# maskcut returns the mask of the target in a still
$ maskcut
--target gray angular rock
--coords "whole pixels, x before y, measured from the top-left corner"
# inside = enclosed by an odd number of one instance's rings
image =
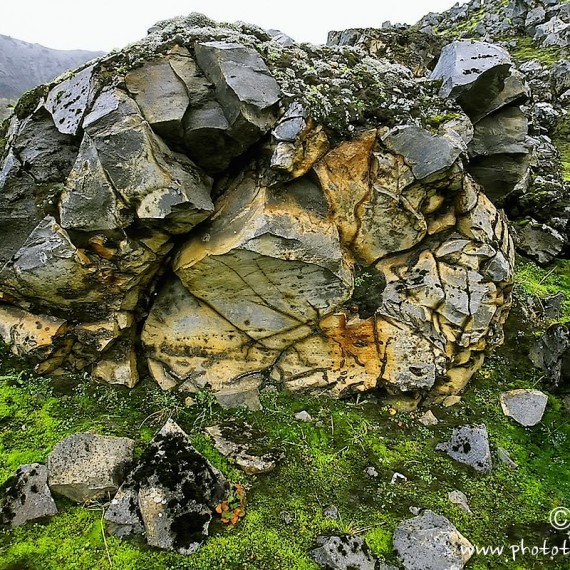
[[[570,379],[570,332],[565,325],[555,324],[550,327],[536,342],[531,348],[529,352],[529,357],[532,363],[543,371],[553,386],[558,386],[562,383]]]
[[[172,152],[153,132],[141,116],[135,103],[124,93],[117,89],[107,89],[97,98],[91,111],[85,120],[85,130],[92,140],[98,159],[108,178],[102,177],[100,169],[85,174],[105,185],[109,180],[126,205],[136,213],[136,217],[144,224],[157,225],[173,233],[187,232],[210,215],[213,210],[213,204],[210,198],[212,180],[184,155]]]
[[[514,237],[517,248],[521,250],[524,254],[534,259],[540,264],[547,264],[553,261],[562,251],[566,243],[564,236],[559,232],[551,227],[531,219],[525,223],[515,227]]]
[[[537,6],[539,7],[534,8],[527,13],[525,21],[525,26],[527,29],[531,29],[538,25],[544,23],[546,16],[546,10],[541,6]]]
[[[213,163],[209,164],[210,170],[221,170],[227,167],[228,160],[242,153],[273,127],[277,119],[277,105],[281,97],[281,92],[278,84],[269,71],[268,67],[255,49],[236,43],[216,41],[197,43],[195,47],[196,62],[206,76],[215,86],[217,100],[220,105],[228,125],[226,135],[236,148],[232,149],[225,143],[226,156],[222,153],[222,159],[219,164]],[[192,157],[200,141],[186,135],[186,142]],[[196,129],[199,123],[205,124],[205,120],[195,118],[185,126],[186,132]],[[201,133],[207,136],[207,130]],[[215,122],[219,124],[220,118]]]
[[[500,398],[501,406],[504,414],[512,418],[518,423],[526,427],[535,426],[541,421],[545,411],[548,400],[546,394],[537,390],[522,389],[501,393]]]
[[[410,125],[399,127],[389,132],[382,138],[382,142],[393,152],[402,156],[409,165],[416,179],[421,180],[448,169],[453,165],[463,151],[463,147],[454,141],[444,137],[436,136],[419,127]]]
[[[462,426],[454,428],[449,442],[438,444],[436,447],[437,450],[446,452],[451,458],[461,463],[468,465],[477,471],[482,472],[490,472],[492,468],[492,463],[487,430],[484,425],[479,425],[475,426]]]
[[[501,154],[525,154],[529,152],[525,139],[528,133],[528,122],[525,114],[517,107],[510,106],[485,117],[474,125],[474,134],[473,139],[468,148],[471,157]]]
[[[190,554],[196,551],[207,536],[213,510],[227,495],[228,485],[224,477],[201,455],[193,448],[187,436],[175,422],[169,419],[146,449],[131,471],[104,515],[105,520],[109,522],[109,531],[121,537],[144,532],[148,545],[175,551],[181,554]]]
[[[462,491],[455,490],[448,493],[448,498],[450,502],[456,505],[465,512],[472,515],[472,512],[469,506],[467,497]]]
[[[89,108],[98,89],[97,81],[93,77],[94,66],[89,66],[56,85],[48,94],[44,106],[52,116],[54,124],[59,132],[68,135],[76,135],[81,128],[83,119]]]
[[[237,430],[228,425],[217,425],[206,428],[206,431],[212,439],[217,450],[223,455],[227,457],[231,457],[240,468],[245,472],[251,474],[258,474],[270,472],[274,470],[281,456],[277,453],[271,452],[260,454],[254,454],[251,449],[255,443],[255,435],[248,424],[241,427]]]
[[[47,483],[48,472],[46,467],[38,463],[21,465],[13,476],[3,485],[4,493],[4,499],[0,508],[0,524],[12,527],[20,526],[28,522],[55,515],[58,510]]]
[[[255,375],[241,379],[216,392],[215,396],[218,403],[223,409],[229,409],[244,406],[250,410],[255,411],[260,411],[262,407],[259,397],[259,389],[262,384],[262,378],[258,375]]]
[[[377,561],[370,551],[362,538],[355,536],[344,535],[342,536],[321,536],[316,539],[319,546],[311,551],[311,556],[320,567],[326,570],[350,570],[354,569],[365,570],[376,570],[377,566]]]
[[[418,420],[423,425],[427,427],[438,425],[439,421],[436,416],[435,416],[431,410],[428,410],[420,416]]]
[[[562,60],[553,65],[550,71],[551,73],[551,84],[556,97],[561,95],[570,89],[570,61],[566,60]]]
[[[393,539],[394,547],[403,565],[406,570],[462,570],[472,555],[472,545],[456,528],[448,519],[431,511],[427,510],[418,516],[402,522],[396,529]]]
[[[512,61],[507,51],[498,46],[484,42],[467,40],[453,41],[442,49],[440,58],[431,75],[431,80],[441,80],[440,96],[455,98],[468,115],[480,117],[488,112],[492,102],[504,88],[504,83],[512,66]]]
[[[47,457],[48,483],[52,492],[63,495],[77,502],[81,503],[97,499],[105,498],[117,491],[132,462],[135,442],[128,438],[105,436],[89,433],[77,433],[59,442]]]
[[[473,159],[469,166],[469,172],[473,177],[483,188],[486,195],[490,198],[493,203],[499,207],[503,206],[506,198],[516,189],[518,184],[523,180],[529,171],[530,165],[530,154],[496,154],[489,156],[480,156]]]
[[[126,87],[139,106],[142,114],[154,131],[171,141],[181,143],[183,136],[183,128],[182,121],[186,112],[190,105],[195,108],[208,100],[211,96],[211,84],[199,72],[196,64],[187,49],[175,45],[165,56],[146,63],[140,67],[130,71],[125,78]]]
[[[60,200],[60,214],[61,226],[66,229],[74,229],[84,231],[112,230],[126,227],[132,223],[134,216],[130,213],[127,205],[116,192],[100,160],[94,140],[86,133],[83,138],[75,164],[68,178]]]

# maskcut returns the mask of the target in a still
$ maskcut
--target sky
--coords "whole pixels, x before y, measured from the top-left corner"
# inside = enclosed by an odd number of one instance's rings
[[[145,36],[148,28],[157,21],[194,12],[200,12],[216,20],[230,22],[240,20],[256,24],[267,29],[279,29],[299,41],[324,44],[328,31],[357,27],[380,27],[385,20],[412,24],[430,11],[439,12],[451,7],[456,0],[353,0],[318,2],[307,0],[152,0],[148,1],[98,0],[4,0],[0,13],[0,34],[57,49],[81,49],[109,51],[114,48],[120,48]]]

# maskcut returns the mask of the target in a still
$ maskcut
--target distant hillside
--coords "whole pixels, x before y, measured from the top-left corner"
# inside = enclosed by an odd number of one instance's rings
[[[32,44],[0,34],[0,98],[13,99],[19,97],[22,93],[35,86],[53,79],[65,71],[74,68],[91,59],[101,56],[104,52],[97,52],[81,50],[72,50],[68,51],[51,49],[37,44]]]

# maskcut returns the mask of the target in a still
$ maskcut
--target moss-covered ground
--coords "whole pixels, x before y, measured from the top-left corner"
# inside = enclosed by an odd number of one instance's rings
[[[478,546],[505,547],[503,555],[474,555],[467,567],[473,569],[569,569],[570,557],[520,556],[513,562],[509,548],[523,540],[526,546],[559,545],[564,537],[553,532],[547,520],[553,507],[570,505],[570,415],[561,395],[550,394],[548,408],[541,425],[525,429],[502,414],[498,394],[507,389],[533,387],[549,391],[520,349],[508,345],[486,361],[459,404],[431,407],[441,424],[428,428],[417,421],[423,410],[396,413],[379,394],[342,401],[285,394],[273,389],[262,393],[263,411],[221,410],[207,393],[199,393],[196,405],[187,409],[175,395],[164,393],[147,378],[132,390],[93,383],[86,378],[44,379],[24,370],[3,352],[0,383],[0,479],[5,480],[21,463],[43,461],[56,443],[69,434],[84,430],[136,438],[139,452],[168,417],[173,417],[189,434],[193,442],[230,480],[246,485],[248,496],[247,515],[233,528],[214,523],[211,538],[196,554],[186,557],[151,549],[139,540],[126,541],[102,536],[102,503],[79,506],[58,498],[59,515],[46,522],[0,532],[0,570],[175,569],[316,569],[308,554],[319,533],[358,533],[381,559],[395,563],[391,542],[393,531],[401,519],[411,517],[410,507],[429,508],[449,518],[465,536]],[[264,475],[246,475],[216,451],[202,429],[221,421],[248,422],[260,435],[259,446],[282,451],[285,457],[274,472]],[[490,475],[478,475],[435,450],[436,443],[447,440],[454,425],[485,423],[489,431],[495,467]],[[547,296],[559,290],[570,291],[569,263],[542,270],[529,263],[520,264],[516,286],[519,293]],[[467,514],[448,501],[448,491],[462,490],[468,498],[473,514]],[[497,458],[498,447],[506,449],[519,469],[513,470]],[[314,419],[310,424],[294,420],[294,413],[306,409]],[[325,517],[323,509],[335,504],[341,517],[336,520]],[[405,474],[407,482],[390,484],[395,471]],[[373,478],[364,471],[373,466],[379,475]],[[567,304],[563,318],[570,314]]]

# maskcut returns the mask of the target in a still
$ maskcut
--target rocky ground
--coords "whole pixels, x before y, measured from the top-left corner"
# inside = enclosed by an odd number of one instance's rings
[[[5,480],[22,464],[44,461],[64,436],[86,431],[134,439],[137,458],[170,416],[189,434],[191,443],[232,483],[241,483],[247,491],[246,515],[234,526],[213,519],[208,540],[193,555],[185,556],[149,548],[141,538],[126,540],[102,534],[102,516],[109,503],[105,497],[79,505],[56,495],[58,514],[45,523],[32,523],[0,533],[0,568],[15,568],[185,568],[318,569],[310,553],[317,545],[319,535],[349,535],[363,539],[373,557],[400,568],[393,544],[394,532],[403,520],[414,519],[421,508],[445,517],[472,544],[510,547],[524,539],[526,544],[561,544],[565,534],[554,532],[547,521],[550,510],[565,503],[570,495],[567,473],[570,437],[568,399],[553,390],[540,371],[532,367],[520,348],[537,340],[532,323],[545,327],[554,321],[540,317],[544,300],[570,288],[567,264],[545,271],[528,262],[519,266],[515,291],[526,307],[532,294],[536,312],[525,316],[514,310],[527,325],[523,333],[518,322],[506,331],[510,342],[486,363],[465,395],[451,406],[437,405],[429,407],[438,425],[424,407],[409,412],[381,394],[354,397],[347,400],[294,396],[269,387],[261,393],[262,410],[222,409],[210,392],[200,392],[191,407],[173,393],[164,392],[148,377],[132,390],[74,377],[49,380],[24,371],[5,353],[3,358],[0,397],[0,476]],[[451,439],[455,427],[484,424],[489,435],[491,471],[480,473],[435,448]],[[503,412],[500,395],[514,389],[536,389],[548,395],[545,414],[536,426],[524,427]],[[258,458],[270,453],[277,463],[266,473],[256,473],[221,452],[206,428],[222,425],[234,427],[224,434]],[[509,552],[503,556],[473,556],[467,569],[567,568],[567,559],[525,555],[513,562]],[[567,305],[556,320],[569,320],[570,309]]]

